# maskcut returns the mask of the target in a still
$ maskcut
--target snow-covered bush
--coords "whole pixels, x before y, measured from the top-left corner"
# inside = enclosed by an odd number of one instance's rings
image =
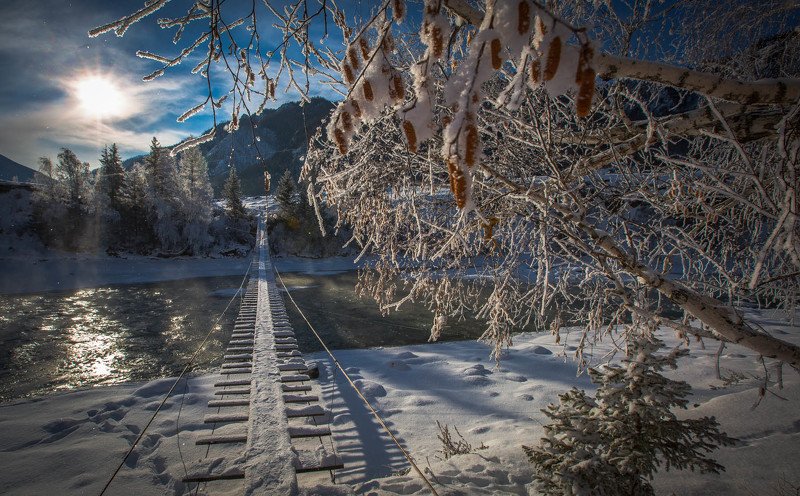
[[[662,373],[665,368],[675,368],[679,358],[687,354],[686,348],[678,348],[665,355],[655,354],[664,344],[653,337],[640,337],[629,342],[627,356],[620,365],[613,364],[589,369],[590,379],[599,386],[594,398],[575,388],[560,396],[558,405],[550,405],[542,412],[554,422],[544,426],[545,434],[537,447],[522,447],[537,470],[535,478],[542,493],[552,495],[641,495],[654,494],[649,482],[661,465],[668,469],[688,469],[716,473],[725,468],[706,455],[719,446],[731,445],[736,441],[721,432],[714,417],[695,419],[679,419],[673,409],[685,409],[690,388],[687,383],[666,378]]]

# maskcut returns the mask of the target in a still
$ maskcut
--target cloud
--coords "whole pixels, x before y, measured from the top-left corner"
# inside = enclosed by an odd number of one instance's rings
[[[91,28],[141,7],[141,1],[112,2],[94,1],[68,3],[54,0],[42,2],[7,0],[0,7],[0,14],[6,21],[0,35],[0,57],[3,61],[0,84],[0,152],[25,165],[35,166],[37,157],[45,155],[54,156],[62,146],[71,148],[84,160],[96,165],[99,149],[106,143],[117,142],[128,156],[147,150],[151,137],[156,134],[163,143],[172,143],[210,127],[210,119],[200,117],[188,125],[177,124],[176,117],[203,98],[202,78],[176,73],[150,83],[142,83],[141,77],[153,69],[154,63],[134,57],[135,49],[152,49],[157,46],[174,51],[170,36],[158,29],[153,21],[134,26],[123,39],[112,35],[91,40],[86,33]],[[76,92],[79,82],[93,75],[109,79],[124,97],[121,111],[100,121],[82,110]]]
[[[82,159],[96,166],[100,148],[107,143],[117,142],[126,157],[147,151],[152,136],[156,135],[163,144],[172,144],[191,135],[197,136],[212,126],[211,113],[206,111],[182,124],[175,122],[178,116],[204,99],[208,90],[206,80],[189,72],[204,54],[202,46],[186,61],[153,82],[143,83],[140,78],[158,67],[156,62],[134,56],[137,48],[172,57],[194,39],[200,26],[187,30],[181,43],[171,43],[173,32],[159,29],[153,17],[134,25],[122,39],[108,33],[92,40],[87,35],[88,30],[141,8],[142,0],[64,2],[60,0],[4,0],[0,5],[0,16],[5,20],[4,29],[0,31],[0,58],[4,61],[0,75],[0,152],[23,164],[34,166],[39,156],[56,156],[60,147],[70,147]],[[119,111],[100,120],[81,110],[75,91],[79,82],[93,75],[111,79],[126,99]],[[230,89],[230,75],[220,64],[212,70],[215,97],[219,97]],[[342,98],[317,76],[311,76],[311,95],[337,100]],[[271,107],[300,99],[296,90],[285,91],[287,77],[285,72]],[[276,30],[266,28],[262,38],[262,51],[281,43]],[[184,3],[174,2],[156,16],[181,15]],[[216,112],[218,122],[230,119],[232,98],[228,98],[226,106]],[[336,50],[337,36],[333,30],[325,44]],[[260,26],[267,26],[272,17],[261,15]],[[255,110],[260,102],[256,95],[249,111]],[[270,71],[278,70],[277,60],[273,60]],[[316,38],[324,36],[318,29],[312,34]],[[237,36],[248,36],[242,28]]]

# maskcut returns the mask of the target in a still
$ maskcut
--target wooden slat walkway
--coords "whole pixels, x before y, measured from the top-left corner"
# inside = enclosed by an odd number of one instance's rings
[[[207,447],[207,466],[201,461],[193,466],[183,481],[187,483],[211,484],[220,481],[244,480],[243,494],[289,494],[297,491],[296,473],[331,470],[343,468],[339,458],[315,446],[308,448],[308,441],[331,439],[330,412],[321,405],[319,395],[313,394],[314,388],[296,338],[288,320],[282,297],[276,287],[262,220],[259,226],[259,258],[254,264],[257,274],[249,281],[220,370],[221,378],[214,383],[213,398],[208,399],[208,407],[213,411],[203,418],[209,430],[199,431],[195,444]],[[206,492],[215,493],[214,486],[206,486]],[[274,445],[283,436],[285,444]]]

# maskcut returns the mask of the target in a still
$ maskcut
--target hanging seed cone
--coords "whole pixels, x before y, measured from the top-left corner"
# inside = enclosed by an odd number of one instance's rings
[[[525,0],[521,0],[518,6],[518,33],[521,35],[525,35],[530,29],[531,20],[530,15],[530,4]]]
[[[532,61],[530,68],[530,80],[531,86],[536,87],[541,83],[541,59],[537,58]]]
[[[559,36],[554,37],[549,46],[543,76],[543,80],[546,81],[553,79],[559,67],[561,54],[561,40]]]
[[[480,142],[478,130],[474,124],[471,123],[467,125],[465,132],[465,162],[470,168],[475,166]]]
[[[354,81],[354,75],[352,70],[349,64],[345,63],[344,63],[342,67],[342,71],[345,77],[345,80],[348,85],[352,85]]]
[[[370,82],[365,80],[363,83],[363,90],[364,98],[368,101],[372,101],[374,97],[372,89]]]
[[[503,60],[500,54],[501,53],[502,45],[499,39],[496,38],[491,41],[491,53],[492,67],[496,70],[500,69],[502,65]]]
[[[347,152],[347,141],[344,133],[341,129],[337,128],[334,131],[334,139],[339,150],[340,154],[345,155]]]
[[[404,121],[402,126],[408,145],[408,149],[413,153],[417,153],[417,139],[415,130],[413,124],[409,121]]]
[[[360,66],[360,62],[358,52],[355,46],[351,45],[348,49],[348,60],[353,69],[358,70]]]

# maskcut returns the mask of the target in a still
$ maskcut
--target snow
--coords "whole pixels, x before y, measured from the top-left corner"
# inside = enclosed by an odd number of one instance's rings
[[[441,494],[532,494],[532,469],[520,447],[537,443],[546,419],[540,410],[572,386],[594,390],[586,375],[577,375],[571,356],[578,335],[562,332],[563,345],[555,346],[551,335],[516,334],[513,346],[505,352],[499,365],[489,358],[491,347],[474,341],[453,342],[363,350],[340,350],[333,353]],[[150,383],[98,388],[0,405],[0,486],[9,494],[97,494],[174,379],[161,379]],[[784,390],[772,384],[769,391],[755,409],[764,369],[751,352],[731,344],[724,350],[721,365],[724,382],[715,378],[714,356],[718,346],[711,344],[705,349],[693,341],[690,354],[670,376],[689,381],[695,390],[685,417],[716,416],[725,431],[741,441],[714,454],[728,471],[718,476],[684,472],[661,472],[654,483],[658,494],[771,494],[783,478],[798,484],[800,433],[800,378],[792,370],[784,370]],[[344,486],[299,481],[303,494],[427,494],[427,488],[407,463],[324,354],[311,354],[306,359],[320,363],[319,391],[330,413],[337,451],[345,465],[335,479]],[[129,462],[123,468],[108,494],[181,494],[188,490],[180,481],[184,469],[177,448],[179,440],[187,465],[203,456],[193,439],[207,427],[202,424],[206,401],[212,398],[213,375],[191,378],[180,418],[180,441],[176,435],[176,420],[183,384],[158,417]],[[485,444],[485,449],[443,460],[436,421],[457,429],[475,449]],[[775,311],[759,314],[759,322],[768,331],[797,342],[799,329]],[[614,350],[610,340],[592,349],[597,362]],[[234,481],[213,487],[240,493],[243,485]],[[661,335],[670,347],[678,343],[671,333]],[[774,364],[767,363],[774,380]]]
[[[340,350],[333,353],[421,466],[433,472],[432,479],[447,487],[442,494],[530,494],[533,474],[520,445],[536,444],[543,431],[541,427],[547,420],[540,410],[572,386],[591,391],[595,389],[585,375],[576,376],[575,363],[569,358],[570,342],[567,333],[565,346],[554,346],[551,335],[519,334],[498,365],[489,359],[490,347],[476,342],[454,342],[369,350]],[[729,434],[741,440],[736,446],[721,449],[714,454],[728,471],[718,476],[686,472],[661,472],[654,481],[658,494],[748,494],[776,487],[783,476],[799,484],[797,451],[800,441],[800,382],[796,373],[784,371],[785,389],[770,388],[788,402],[769,393],[754,410],[764,371],[752,353],[730,344],[722,362],[723,376],[732,379],[729,384],[716,379],[714,372],[714,344],[704,350],[695,342],[673,377],[689,381],[695,390],[685,417],[715,416]],[[333,428],[346,469],[337,472],[337,481],[354,485],[357,493],[394,494],[427,494],[427,488],[413,472],[400,476],[390,476],[408,467],[397,448],[392,446],[339,373],[334,372],[324,353],[311,356],[325,365],[320,383],[333,414]],[[457,428],[474,448],[484,444],[488,449],[443,460],[436,421]],[[793,331],[776,312],[760,319],[766,329],[779,333]],[[602,343],[593,350],[598,360],[614,350],[611,343]],[[671,348],[679,343],[670,332],[662,336]]]
[[[0,413],[0,463],[4,467],[1,486],[4,494],[15,495],[46,494],[98,494],[174,380],[170,378],[147,383],[92,389],[2,405]],[[177,449],[176,420],[181,396],[170,399],[109,489],[108,495],[183,493],[184,486],[180,479],[184,473]],[[201,424],[207,401],[212,395],[213,377],[190,378],[188,391],[184,398],[180,426],[180,443],[186,463],[204,456],[205,447],[195,446],[193,432],[208,428]],[[176,390],[183,393],[183,382]]]

